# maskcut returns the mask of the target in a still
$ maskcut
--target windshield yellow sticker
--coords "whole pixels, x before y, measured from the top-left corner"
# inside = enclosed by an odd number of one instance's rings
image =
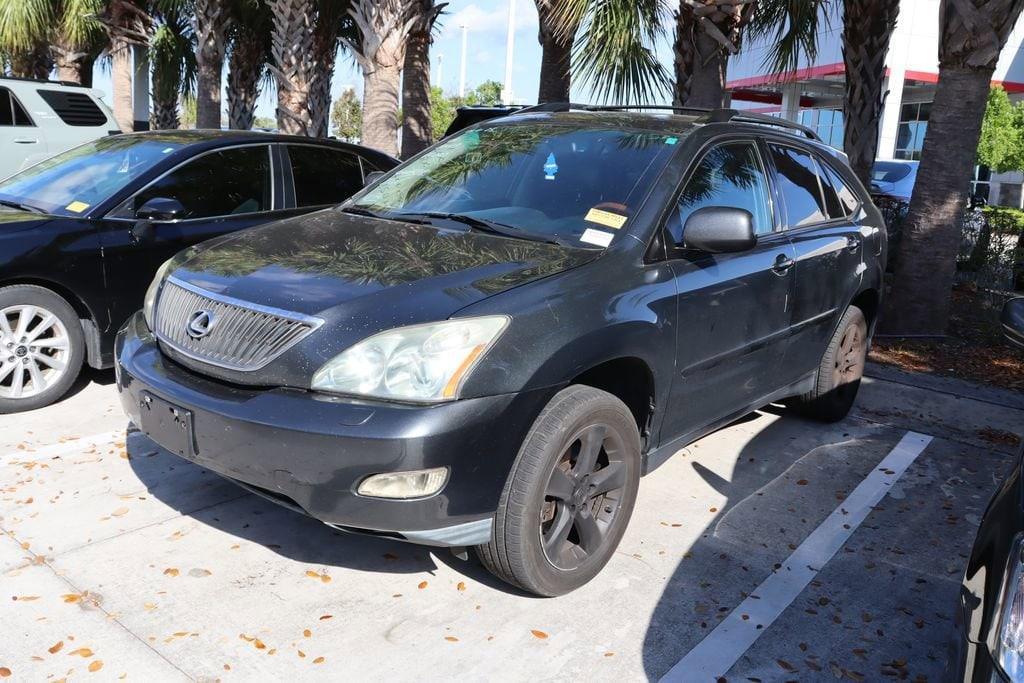
[[[72,202],[65,207],[66,210],[76,213],[80,213],[88,209],[90,205],[86,203],[77,200]]]
[[[585,217],[586,221],[597,223],[615,229],[619,229],[625,224],[627,217],[610,212],[595,208],[591,208]]]

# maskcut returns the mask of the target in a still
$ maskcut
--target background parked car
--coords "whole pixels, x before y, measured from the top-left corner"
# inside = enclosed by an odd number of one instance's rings
[[[171,131],[109,136],[81,145],[0,182],[0,413],[36,408],[56,400],[68,390],[84,361],[96,369],[112,366],[113,337],[123,322],[143,304],[144,293],[159,265],[179,251],[196,243],[255,225],[337,204],[362,188],[366,173],[393,168],[398,161],[373,150],[334,141],[246,132]]]
[[[0,78],[0,178],[5,178],[40,161],[88,141],[120,131],[111,112],[101,98],[102,92],[77,85],[59,82],[9,78]]]
[[[903,202],[909,202],[916,179],[919,162],[911,160],[877,160],[872,167],[870,191],[872,195]]]
[[[1024,681],[1024,553],[1024,476],[1022,472],[1023,445],[1018,452],[1015,467],[991,500],[982,519],[962,583],[960,605],[956,614],[957,636],[949,662],[952,668],[950,680],[978,681]],[[1008,339],[1024,348],[1024,296],[1009,300],[1003,307],[1002,322]]]

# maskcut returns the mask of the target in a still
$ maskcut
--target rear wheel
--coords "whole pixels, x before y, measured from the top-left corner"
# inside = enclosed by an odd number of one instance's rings
[[[84,337],[78,316],[74,310],[63,298],[44,288],[26,284],[0,288],[0,414],[18,412],[43,407],[60,398],[71,386],[78,374],[84,359]]]
[[[541,596],[557,596],[571,591],[588,582],[603,568],[617,547],[627,525],[635,503],[640,474],[640,441],[635,419],[625,404],[610,394],[588,386],[572,386],[558,393],[541,413],[524,442],[501,497],[490,542],[477,547],[477,553],[486,567],[501,579]]]
[[[812,391],[792,401],[791,405],[799,412],[812,418],[827,422],[838,421],[848,414],[855,400],[864,371],[868,347],[868,325],[863,313],[857,306],[850,306],[844,314],[824,354],[817,373],[816,387]]]

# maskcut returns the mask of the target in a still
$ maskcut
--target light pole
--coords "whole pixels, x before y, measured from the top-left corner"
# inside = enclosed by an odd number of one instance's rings
[[[466,80],[466,69],[467,47],[467,35],[468,27],[462,24],[461,28],[462,32],[461,55],[459,91],[459,98],[465,98]]]
[[[502,93],[502,97],[504,105],[511,105],[513,101],[512,80],[514,49],[515,21],[515,0],[509,0],[508,22],[506,44],[505,66],[504,85]]]
[[[444,89],[443,80],[443,54],[439,53],[437,59],[437,66],[436,79],[435,84],[443,90]]]

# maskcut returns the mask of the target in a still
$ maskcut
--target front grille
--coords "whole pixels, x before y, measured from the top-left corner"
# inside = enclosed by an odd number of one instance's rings
[[[171,276],[162,286],[155,312],[154,332],[159,340],[175,351],[196,360],[235,371],[255,371],[266,366],[322,324],[321,319],[249,303],[209,292],[179,280]],[[188,326],[198,312],[206,312],[212,321],[205,335],[197,337],[189,333]]]

